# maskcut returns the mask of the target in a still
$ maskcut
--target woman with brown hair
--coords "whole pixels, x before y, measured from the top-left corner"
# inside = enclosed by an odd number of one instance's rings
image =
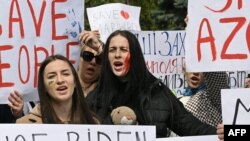
[[[86,104],[80,82],[76,71],[73,66],[68,59],[61,55],[52,55],[43,61],[39,70],[38,81],[38,92],[40,100],[40,104],[37,104],[35,108],[31,111],[29,115],[23,117],[17,120],[17,123],[51,123],[82,124],[97,124],[98,122],[97,118],[88,108]]]

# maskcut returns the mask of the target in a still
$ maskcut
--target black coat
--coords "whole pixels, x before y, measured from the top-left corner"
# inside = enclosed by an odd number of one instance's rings
[[[216,129],[213,127],[202,122],[196,118],[189,112],[185,109],[183,105],[173,94],[170,89],[165,86],[162,82],[158,81],[157,83],[157,81],[152,85],[154,86],[150,87],[147,94],[141,94],[141,107],[144,112],[144,114],[145,120],[148,125],[156,125],[157,138],[158,137],[166,137],[168,134],[168,128],[175,132],[177,134],[181,136],[202,135],[209,135],[216,134]]]
[[[139,93],[139,98],[138,107],[139,107],[136,113],[137,117],[140,117],[139,124],[142,125],[156,125],[156,130],[157,138],[162,137],[167,137],[169,134],[169,129],[170,129],[180,136],[203,135],[215,135],[217,130],[213,127],[202,122],[196,118],[184,108],[183,104],[174,96],[170,89],[165,86],[160,80],[156,80],[148,89],[144,91]],[[105,108],[99,105],[101,104],[97,102],[96,103],[97,99],[96,94],[91,93],[91,95],[87,98],[89,106],[103,119],[103,124],[113,124],[111,119],[110,114],[112,110],[112,106]],[[134,107],[129,107],[132,108],[134,111]]]
[[[12,114],[10,107],[6,104],[0,104],[0,123],[15,123],[16,119]]]

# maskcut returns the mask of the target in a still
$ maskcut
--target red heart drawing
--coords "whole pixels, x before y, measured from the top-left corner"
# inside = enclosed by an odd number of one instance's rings
[[[120,13],[123,18],[127,20],[129,17],[129,16],[128,12],[121,10],[121,12]]]

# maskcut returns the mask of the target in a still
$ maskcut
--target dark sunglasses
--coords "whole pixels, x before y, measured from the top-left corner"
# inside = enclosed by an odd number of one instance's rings
[[[94,57],[95,59],[95,60],[97,64],[101,64],[101,55],[99,55],[93,56],[95,55],[91,52],[87,51],[83,51],[81,52],[81,56],[85,61],[89,62],[93,60]]]

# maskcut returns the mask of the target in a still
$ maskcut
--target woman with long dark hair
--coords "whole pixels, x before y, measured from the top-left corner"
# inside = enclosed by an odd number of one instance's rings
[[[164,137],[168,136],[168,128],[172,130],[180,136],[201,135],[216,134],[216,129],[213,127],[201,122],[185,109],[182,104],[162,82],[150,73],[146,66],[139,42],[134,34],[125,30],[119,30],[112,33],[107,40],[104,48],[100,82],[95,97],[92,101],[92,106],[93,108],[101,118],[103,124],[113,124],[110,115],[113,109],[122,106],[127,106],[134,110],[137,117],[138,123],[140,125],[156,125],[157,132],[157,137]]]

